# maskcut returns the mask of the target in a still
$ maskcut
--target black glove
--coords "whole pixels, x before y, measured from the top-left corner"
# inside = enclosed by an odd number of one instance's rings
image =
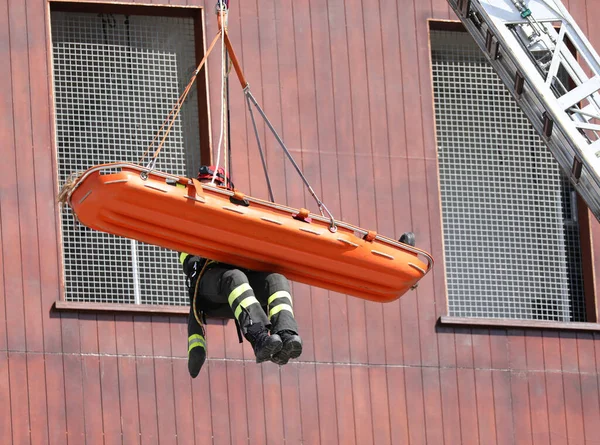
[[[184,261],[183,266],[183,270],[189,281],[193,280],[201,270],[200,264],[203,260],[203,257],[189,255]]]

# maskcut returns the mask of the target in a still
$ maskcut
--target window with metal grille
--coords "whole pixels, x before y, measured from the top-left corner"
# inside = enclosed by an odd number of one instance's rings
[[[576,193],[561,173],[557,164],[467,32],[431,31],[432,63],[447,284],[450,316],[465,317],[568,321],[585,321],[585,306]]]
[[[61,185],[71,173],[81,171],[98,164],[123,161],[138,163],[196,68],[196,53],[193,17],[185,17],[77,12],[52,10],[51,17],[58,167],[59,180]],[[68,207],[62,214],[62,230],[65,297],[67,301],[87,302],[183,305],[188,301],[183,276],[176,252],[91,230],[76,223]],[[156,169],[179,175],[194,175],[200,163],[200,151],[197,89],[194,87],[172,129],[156,165]]]

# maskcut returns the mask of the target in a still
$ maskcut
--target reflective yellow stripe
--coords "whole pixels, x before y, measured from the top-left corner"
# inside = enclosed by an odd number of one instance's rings
[[[274,300],[278,298],[286,297],[290,300],[290,304],[292,302],[292,298],[289,292],[285,291],[278,291],[271,295],[268,299],[268,305],[270,305]]]
[[[269,314],[269,318],[270,318],[276,314],[283,310],[286,310],[292,313],[293,316],[293,310],[291,306],[287,304],[280,304],[270,309]]]
[[[193,334],[195,335],[191,335],[188,339],[188,354],[194,348],[199,346],[206,350],[206,342],[203,336],[202,336],[198,334]]]
[[[237,298],[244,292],[252,288],[250,286],[248,283],[244,283],[235,288],[229,295],[228,298],[229,305],[231,306],[235,300]]]
[[[184,252],[180,253],[179,260],[182,265],[189,254],[187,253],[182,253]]]
[[[253,296],[250,296],[242,300],[236,309],[234,315],[237,320],[242,310],[242,308],[246,308],[251,305],[257,303],[255,304],[259,304],[258,300]]]

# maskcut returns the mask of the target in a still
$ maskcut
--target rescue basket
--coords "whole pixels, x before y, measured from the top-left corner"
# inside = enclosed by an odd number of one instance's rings
[[[244,268],[282,273],[291,280],[378,302],[389,302],[397,299],[413,287],[432,267],[433,259],[427,252],[346,223],[255,198],[189,178],[175,176],[128,163],[98,165],[87,170],[69,186],[64,198],[82,224],[93,229],[182,252],[186,252]]]

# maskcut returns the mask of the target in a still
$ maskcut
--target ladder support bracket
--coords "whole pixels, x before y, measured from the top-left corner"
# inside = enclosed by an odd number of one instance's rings
[[[575,182],[578,183],[581,176],[583,164],[582,160],[575,156],[573,160],[572,171],[572,176]]]
[[[518,71],[515,74],[514,85],[514,89],[515,95],[517,99],[520,99],[523,93],[525,80],[523,75]]]
[[[499,57],[499,53],[500,45],[498,40],[488,28],[486,36],[486,48],[488,53],[493,60],[497,60]]]
[[[552,134],[554,123],[554,122],[550,117],[547,112],[543,112],[543,133],[546,138],[550,138]]]
[[[467,18],[469,16],[470,10],[470,6],[471,0],[458,0],[458,7],[463,17]]]

